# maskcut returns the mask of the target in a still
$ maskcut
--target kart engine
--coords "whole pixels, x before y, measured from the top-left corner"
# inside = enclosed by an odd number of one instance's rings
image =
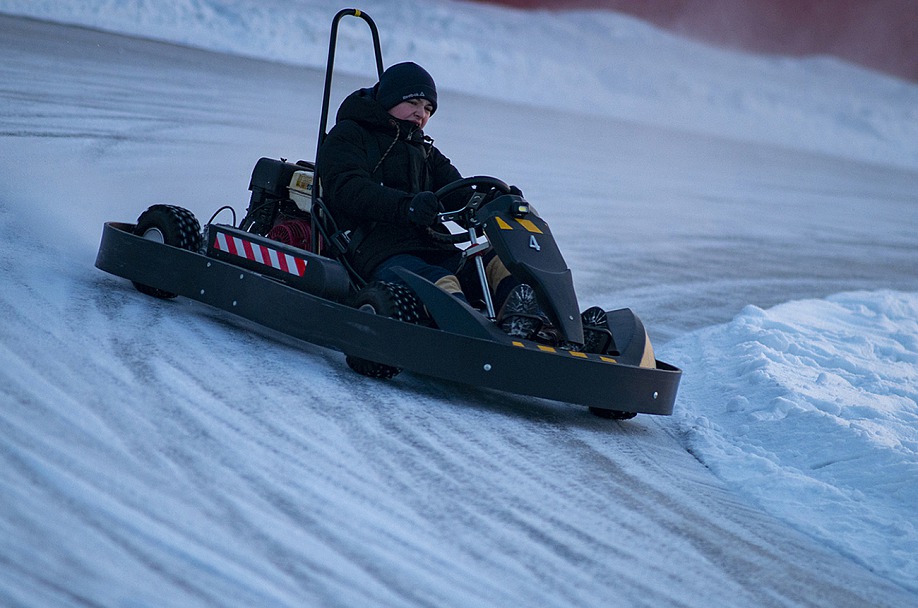
[[[252,193],[245,217],[240,225],[242,229],[265,236],[277,226],[291,222],[287,230],[279,230],[277,236],[287,236],[302,238],[304,226],[309,226],[315,165],[307,161],[290,162],[262,157],[255,165],[249,187]],[[298,243],[288,243],[300,247]]]

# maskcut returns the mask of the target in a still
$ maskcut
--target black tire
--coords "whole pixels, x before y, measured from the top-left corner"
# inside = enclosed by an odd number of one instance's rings
[[[153,205],[141,214],[134,229],[135,235],[161,243],[192,251],[199,251],[201,247],[201,230],[199,222],[191,212],[181,207],[170,205]],[[176,294],[135,282],[132,282],[136,289],[144,294],[163,299],[176,298]]]
[[[594,415],[601,418],[615,420],[626,420],[634,418],[637,414],[633,412],[629,412],[593,407],[589,407],[589,412]]]
[[[581,319],[584,331],[584,341],[583,352],[599,354],[608,354],[610,350],[614,351],[614,341],[608,327],[608,320],[607,313],[600,307],[594,306],[581,313]]]
[[[421,322],[423,308],[415,294],[405,286],[397,283],[385,282],[374,282],[367,285],[356,294],[352,303],[353,307],[406,322],[416,324]],[[387,365],[352,356],[347,354],[346,361],[350,368],[359,374],[373,378],[390,379],[401,372],[401,368]]]

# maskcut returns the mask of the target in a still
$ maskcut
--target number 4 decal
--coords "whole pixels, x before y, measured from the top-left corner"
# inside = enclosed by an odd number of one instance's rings
[[[540,252],[541,248],[539,244],[536,239],[535,235],[530,235],[529,246],[535,250]]]

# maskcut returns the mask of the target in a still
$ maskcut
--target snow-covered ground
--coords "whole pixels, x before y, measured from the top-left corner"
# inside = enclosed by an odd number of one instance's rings
[[[631,306],[648,326],[660,357],[686,370],[674,416],[608,423],[566,404],[517,398],[407,375],[383,384],[350,374],[339,354],[289,340],[189,301],[153,301],[92,267],[103,220],[131,221],[151,203],[181,203],[205,222],[222,203],[244,210],[250,171],[259,156],[313,158],[327,37],[335,3],[225,0],[59,2],[0,0],[0,18],[0,223],[0,464],[0,605],[163,605],[903,606],[918,603],[918,164],[918,86],[823,58],[798,60],[727,53],[684,41],[616,14],[523,12],[437,0],[375,1],[364,5],[380,26],[386,62],[417,59],[437,77],[442,100],[428,131],[464,174],[494,174],[520,186],[549,221],[565,252],[583,305]],[[367,29],[355,20],[343,25],[336,98],[373,81]],[[48,22],[100,27],[114,34]]]

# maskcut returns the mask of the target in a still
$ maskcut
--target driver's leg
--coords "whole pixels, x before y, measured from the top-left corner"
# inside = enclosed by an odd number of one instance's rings
[[[518,283],[512,276],[493,250],[488,250],[482,255],[485,269],[485,277],[491,293],[495,308],[499,309],[509,294],[510,290]],[[455,273],[458,278],[464,292],[473,300],[480,300],[484,298],[481,292],[481,283],[475,263],[469,258],[463,258],[460,253],[444,266],[457,268]]]
[[[448,264],[442,264],[432,263],[416,255],[408,254],[398,254],[381,262],[373,272],[373,278],[381,281],[400,282],[398,275],[391,270],[396,267],[401,267],[430,281],[443,290],[461,299],[465,299],[458,279],[453,271],[448,268]]]
[[[533,289],[512,276],[506,267],[493,250],[484,253],[485,275],[492,294],[495,308],[497,312],[497,322],[504,331],[513,337],[531,339],[546,321],[538,303]],[[475,293],[474,289],[481,293],[474,264],[467,263],[457,272],[467,293]]]

